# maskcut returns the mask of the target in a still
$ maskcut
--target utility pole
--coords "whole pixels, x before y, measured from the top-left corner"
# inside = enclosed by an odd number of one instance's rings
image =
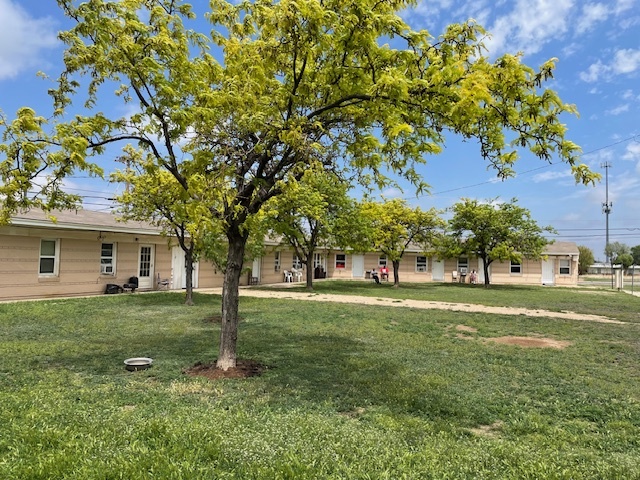
[[[606,238],[605,249],[606,261],[610,266],[612,278],[612,289],[613,287],[613,269],[612,260],[609,254],[609,215],[611,212],[612,206],[612,202],[609,202],[608,189],[608,169],[612,167],[611,162],[606,162],[600,165],[602,166],[600,167],[605,168],[605,201],[602,205],[606,220]]]

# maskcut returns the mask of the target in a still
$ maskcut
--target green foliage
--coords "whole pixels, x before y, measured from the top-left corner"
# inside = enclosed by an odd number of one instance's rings
[[[349,186],[338,174],[324,171],[321,165],[312,163],[299,180],[291,179],[282,187],[283,192],[266,203],[263,210],[264,219],[268,227],[292,247],[298,256],[307,267],[307,272],[314,267],[312,263],[315,250],[321,245],[326,248],[338,247],[345,248],[348,236],[353,235],[358,217],[354,215],[355,203],[347,194]],[[312,289],[312,275],[307,274],[307,288]]]
[[[630,253],[632,254],[633,258],[633,264],[638,265],[640,265],[640,245],[636,245],[630,249]]]
[[[570,166],[577,182],[593,183],[600,177],[578,162],[579,147],[565,137],[566,128],[560,116],[576,113],[574,106],[563,103],[555,92],[543,87],[554,71],[555,59],[545,62],[537,71],[521,63],[521,55],[506,54],[492,62],[483,54],[484,29],[472,22],[451,25],[437,38],[425,30],[415,31],[397,14],[412,1],[349,0],[209,1],[211,29],[202,34],[184,26],[194,15],[190,5],[179,0],[57,0],[73,26],[58,35],[65,44],[64,67],[51,94],[55,115],[50,134],[24,113],[9,131],[17,134],[4,137],[2,179],[9,189],[1,220],[6,221],[33,185],[32,178],[51,162],[56,180],[76,169],[97,170],[88,160],[111,143],[133,143],[144,159],[171,173],[192,199],[202,204],[228,241],[223,312],[227,365],[233,363],[237,323],[237,289],[251,224],[268,200],[280,194],[289,179],[299,180],[312,160],[319,161],[329,172],[346,165],[349,175],[366,185],[388,185],[394,181],[382,172],[405,178],[420,191],[427,187],[417,170],[427,155],[440,153],[447,133],[478,141],[481,155],[501,178],[512,176],[519,149],[527,148],[545,162],[556,156]],[[106,118],[99,106],[108,103],[130,104],[118,111],[136,112],[119,118]],[[25,156],[23,147],[41,144],[59,147],[59,152]],[[51,205],[60,197],[59,180],[42,192]],[[71,109],[81,110],[70,121]]]
[[[446,223],[439,217],[439,212],[433,208],[427,211],[422,211],[419,207],[411,208],[404,199],[394,199],[380,202],[363,201],[361,208],[362,215],[369,225],[369,250],[381,252],[386,255],[388,260],[392,262],[394,267],[394,285],[398,286],[399,282],[398,269],[402,258],[407,248],[411,246],[420,248],[425,252],[431,251],[435,240]]]
[[[177,292],[0,304],[0,474],[1,478],[128,478],[259,479],[544,478],[636,478],[640,476],[640,420],[637,325],[608,325],[586,322],[374,306],[241,298],[241,356],[262,362],[269,367],[262,376],[244,380],[211,381],[182,373],[198,361],[210,363],[210,337],[217,335],[219,325],[206,320],[221,298],[197,294],[197,306],[185,309]],[[594,304],[637,312],[639,298],[622,293],[510,286],[489,291],[457,284],[435,285],[403,285],[405,299],[432,294],[436,300],[473,292],[491,302],[503,294],[533,307],[555,297],[559,307],[589,312]],[[505,335],[546,337],[573,342],[565,350],[523,348],[490,341]],[[140,355],[154,358],[152,369],[134,373],[123,370],[123,359]],[[336,282],[335,289],[366,287],[364,282]],[[462,324],[478,331],[463,333],[454,327]],[[384,295],[400,292],[385,286]],[[318,283],[319,290],[334,282]]]
[[[590,266],[594,264],[595,258],[593,252],[591,249],[585,246],[578,246],[579,254],[579,266],[578,264],[579,271],[579,275],[583,275],[587,273]]]
[[[483,259],[485,273],[494,260],[521,262],[523,257],[535,259],[541,257],[545,247],[550,242],[543,236],[543,232],[554,232],[553,227],[541,227],[532,219],[529,211],[517,205],[517,200],[513,199],[509,202],[497,202],[497,199],[484,202],[473,199],[463,199],[450,208],[454,215],[448,222],[449,236],[439,245],[440,255],[444,257],[453,257],[464,254]],[[490,275],[485,275],[485,285],[489,285]]]
[[[617,259],[624,255],[631,255],[631,250],[628,245],[617,241],[607,244],[605,247],[605,255],[614,263],[622,263],[622,261]]]
[[[615,259],[615,263],[617,263],[621,264],[624,269],[626,269],[632,265],[634,261],[634,260],[633,256],[629,253],[625,253],[618,255]]]

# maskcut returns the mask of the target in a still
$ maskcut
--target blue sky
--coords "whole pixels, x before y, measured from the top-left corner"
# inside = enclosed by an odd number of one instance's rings
[[[428,158],[428,163],[421,171],[431,187],[431,195],[414,198],[410,190],[381,192],[387,197],[400,196],[423,208],[447,208],[462,197],[507,200],[516,197],[541,225],[552,225],[559,233],[555,239],[574,241],[593,250],[596,258],[604,259],[605,219],[602,209],[605,197],[604,163],[611,164],[608,179],[609,200],[613,205],[609,219],[610,241],[619,241],[631,246],[640,244],[640,0],[432,0],[418,2],[417,7],[401,14],[413,28],[428,29],[435,37],[450,23],[473,18],[486,28],[491,35],[486,42],[491,58],[506,52],[523,52],[525,63],[535,68],[551,57],[559,59],[554,79],[547,86],[559,92],[563,101],[577,105],[579,117],[568,116],[563,119],[569,128],[568,137],[582,147],[584,163],[603,174],[603,181],[595,187],[576,185],[566,165],[556,161],[549,165],[527,154],[523,155],[516,168],[518,176],[506,181],[497,181],[478,154],[478,146],[450,137],[442,155]],[[55,78],[61,70],[62,48],[55,34],[68,25],[54,0],[0,0],[0,109],[11,119],[20,106],[30,106],[43,113],[50,112],[50,102],[46,93],[49,83],[35,75],[40,70]],[[122,188],[79,176],[68,180],[67,188],[85,196],[86,208],[107,210],[110,202],[106,201]],[[117,168],[111,153],[100,162],[107,171]],[[193,0],[200,5],[205,0]]]

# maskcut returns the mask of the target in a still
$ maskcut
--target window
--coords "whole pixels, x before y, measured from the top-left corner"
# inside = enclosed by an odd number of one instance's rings
[[[571,260],[569,259],[560,259],[559,262],[559,273],[562,275],[570,275],[571,273]]]
[[[338,269],[344,269],[346,266],[346,254],[336,254],[335,261],[335,268]]]
[[[379,258],[379,267],[387,267],[387,256],[385,255],[381,255]]]
[[[115,274],[115,243],[102,243],[101,247],[100,270],[100,274],[111,275]]]
[[[462,275],[466,275],[468,270],[468,258],[466,257],[459,257],[458,260],[458,272]]]
[[[510,266],[510,273],[513,274],[521,274],[522,272],[522,266],[520,262],[517,262],[511,261]]]
[[[292,268],[301,269],[302,267],[302,263],[298,255],[294,255],[293,258],[292,264]]]
[[[427,258],[424,256],[417,256],[416,259],[416,272],[426,272],[427,270]]]
[[[277,252],[274,252],[274,270],[275,272],[279,272],[281,268],[281,256],[279,251],[275,251]]]
[[[59,244],[58,240],[42,239],[41,241],[39,261],[39,274],[46,276],[58,276],[59,251]]]

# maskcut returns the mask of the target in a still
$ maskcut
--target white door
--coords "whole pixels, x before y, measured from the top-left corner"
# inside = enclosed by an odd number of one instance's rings
[[[364,278],[364,255],[352,255],[352,278]]]
[[[432,281],[438,281],[443,282],[445,277],[444,270],[444,261],[433,258],[432,261]]]
[[[186,289],[186,260],[184,252],[180,246],[174,246],[172,249],[172,269],[171,273],[172,287],[174,289]],[[198,277],[199,265],[197,261],[193,266],[192,283],[193,288],[198,288]]]
[[[555,283],[554,270],[554,259],[548,259],[546,260],[542,260],[542,285],[552,285]]]
[[[486,283],[485,282],[485,276],[484,265],[483,261],[480,257],[478,260],[478,268],[477,272],[478,274],[478,278],[477,283],[482,284]],[[489,266],[489,275],[490,277],[491,266]]]
[[[258,279],[258,283],[260,281],[261,275],[261,257],[260,257],[253,260],[252,267],[251,276]]]
[[[154,245],[139,245],[138,279],[140,289],[153,289],[154,285],[154,251],[155,253]]]

